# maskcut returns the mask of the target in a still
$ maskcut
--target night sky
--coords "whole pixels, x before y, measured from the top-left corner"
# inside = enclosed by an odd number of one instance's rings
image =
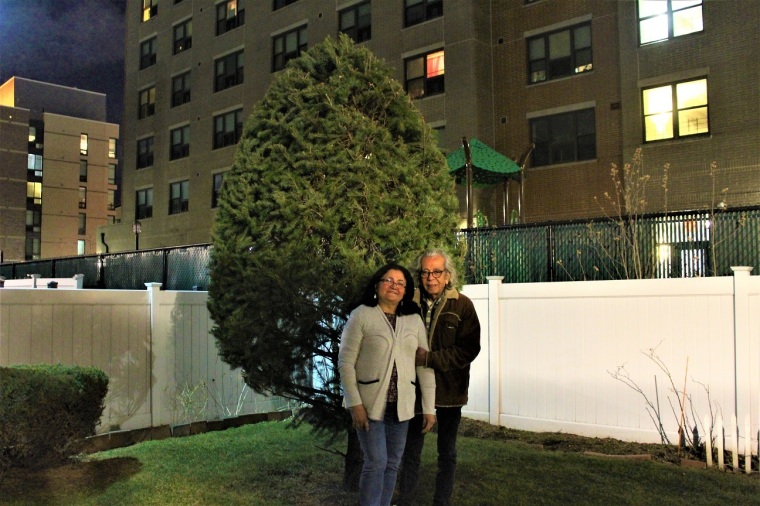
[[[124,69],[124,42],[125,38],[124,15],[126,0],[0,0],[0,85],[15,76],[103,93],[107,94],[107,114],[109,122],[121,124],[123,104]]]

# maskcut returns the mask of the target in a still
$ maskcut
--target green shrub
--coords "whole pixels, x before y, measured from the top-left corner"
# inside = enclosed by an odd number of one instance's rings
[[[80,453],[85,443],[85,438],[93,434],[104,408],[104,401],[108,388],[108,378],[104,372],[96,368],[58,365],[34,365],[0,368],[0,473],[11,466],[34,468],[47,467],[61,462],[73,455]]]

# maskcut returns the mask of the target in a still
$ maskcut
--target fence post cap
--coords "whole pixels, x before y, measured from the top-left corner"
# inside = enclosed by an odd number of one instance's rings
[[[751,271],[753,270],[753,266],[731,266],[731,270],[733,271],[735,277],[736,276],[740,275],[745,276],[749,276]]]
[[[487,280],[492,281],[502,281],[504,278],[504,276],[486,276]]]

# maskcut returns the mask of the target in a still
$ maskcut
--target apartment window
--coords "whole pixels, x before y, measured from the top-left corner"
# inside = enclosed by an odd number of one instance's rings
[[[289,60],[297,58],[301,52],[307,50],[307,30],[305,26],[274,37],[273,42],[273,50],[272,71],[277,71],[283,69]]]
[[[86,241],[81,239],[77,241],[77,255],[85,255],[86,251]]]
[[[170,138],[171,142],[170,153],[170,161],[189,156],[190,142],[190,128],[188,124],[170,131]]]
[[[25,254],[25,260],[35,260],[40,258],[40,237],[26,237]]]
[[[116,175],[117,165],[115,164],[109,164],[108,167],[108,184],[115,185],[116,183]]]
[[[171,106],[176,107],[190,101],[191,94],[190,81],[190,72],[187,72],[172,78],[172,99]]]
[[[405,81],[406,89],[409,96],[413,99],[439,94],[444,92],[444,50],[434,52],[422,55],[406,60],[405,65],[405,70],[406,74]]]
[[[278,9],[296,2],[297,0],[273,0],[273,10],[277,10]]]
[[[42,182],[27,182],[27,204],[41,204],[41,198]]]
[[[115,208],[115,190],[108,189],[107,194],[107,209],[110,210],[114,210]]]
[[[703,31],[703,0],[639,0],[638,5],[639,35],[641,45],[670,39],[692,33]]]
[[[80,185],[78,194],[79,202],[79,208],[82,209],[86,209],[87,205],[87,188],[85,187],[81,187]]]
[[[236,52],[215,60],[215,76],[214,91],[217,92],[231,87],[243,83],[244,75],[244,55],[242,50]]]
[[[137,169],[145,168],[153,165],[154,161],[154,137],[152,136],[137,141]]]
[[[28,177],[41,178],[43,169],[43,159],[42,155],[28,154]]]
[[[190,19],[174,26],[173,35],[174,44],[173,49],[173,54],[177,54],[191,48],[192,46],[192,20]]]
[[[213,149],[216,149],[236,144],[239,140],[242,133],[242,108],[225,114],[222,114],[214,117],[214,130]]]
[[[141,119],[151,116],[155,114],[155,103],[156,99],[155,92],[155,86],[139,91],[139,107],[138,118]]]
[[[84,213],[79,213],[78,216],[78,235],[85,235],[86,233],[86,214]]]
[[[443,0],[404,0],[405,10],[405,28],[414,25],[439,17],[443,15]]]
[[[244,25],[245,17],[245,12],[243,2],[243,0],[228,0],[221,3],[217,4],[217,29],[216,34],[220,35]]]
[[[80,135],[80,154],[84,156],[88,156],[88,134],[84,133],[83,133],[81,134]]]
[[[592,159],[596,158],[595,119],[595,110],[591,108],[565,113],[542,117],[531,120],[530,125],[532,141],[536,146],[532,154],[533,166],[540,166]]]
[[[143,0],[143,4],[142,21],[145,22],[152,18],[156,16],[158,11],[158,0]]]
[[[370,1],[352,6],[344,10],[339,13],[339,28],[340,32],[345,33],[356,42],[363,42],[371,39],[371,14]]]
[[[41,232],[41,209],[26,210],[26,230],[29,232]]]
[[[145,41],[140,44],[140,70],[144,69],[156,64],[156,37],[154,37]]]
[[[30,126],[29,129],[28,143],[31,144],[35,143],[37,138],[37,130],[35,126]]]
[[[87,160],[80,160],[79,181],[82,182],[87,182],[88,165]]]
[[[642,97],[644,120],[644,134],[645,142],[679,138],[689,136],[709,133],[707,83],[706,77],[700,79],[687,81],[647,88],[642,90]]]
[[[170,192],[169,215],[176,214],[189,211],[189,181],[185,180],[180,182],[170,184]]]
[[[108,158],[113,159],[117,158],[116,157],[117,149],[117,139],[115,138],[109,138],[108,153]]]
[[[153,197],[153,188],[146,188],[148,189],[136,190],[136,196],[135,219],[138,220],[152,217]]]
[[[224,180],[225,173],[217,173],[213,175],[212,198],[212,208],[216,208],[218,207],[220,195]]]
[[[570,28],[545,34],[528,39],[528,69],[529,83],[532,84],[569,76],[592,70],[593,66],[592,60],[591,29],[590,22]]]

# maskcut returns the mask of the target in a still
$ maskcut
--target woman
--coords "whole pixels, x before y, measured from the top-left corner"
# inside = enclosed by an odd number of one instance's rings
[[[428,432],[435,423],[435,382],[433,369],[415,366],[415,352],[418,347],[428,349],[424,325],[419,314],[419,308],[412,300],[414,289],[413,278],[406,268],[394,263],[381,268],[372,276],[364,291],[360,304],[351,314],[342,334],[338,364],[346,406],[350,411],[364,457],[363,469],[360,479],[360,502],[361,506],[390,505],[400,461],[404,451],[408,422],[414,415],[415,391],[416,381],[421,385],[423,413],[423,432]]]

